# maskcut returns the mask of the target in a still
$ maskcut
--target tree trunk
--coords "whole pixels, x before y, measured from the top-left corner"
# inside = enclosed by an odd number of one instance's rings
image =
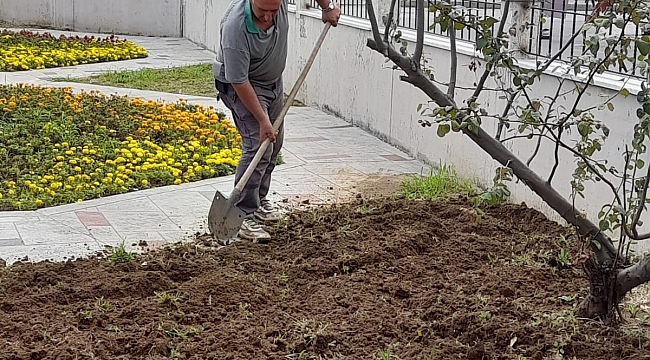
[[[597,258],[591,263],[590,280],[593,290],[580,307],[579,313],[583,316],[590,317],[608,316],[629,290],[650,280],[650,257],[636,265],[625,269],[619,269],[626,263],[617,257],[618,251],[614,248],[613,243],[595,224],[581,215],[570,202],[557,192],[552,186],[518,158],[499,141],[492,137],[479,127],[473,132],[467,129],[462,130],[472,141],[499,163],[510,168],[512,172],[565,220],[576,227],[579,234],[591,240],[589,246]],[[368,47],[386,56],[407,74],[400,79],[420,89],[439,106],[457,108],[453,100],[425,76],[419,68],[413,66],[411,59],[403,56],[387,43],[381,42],[378,31],[373,31],[375,38],[367,41]],[[618,261],[617,269],[611,267]]]

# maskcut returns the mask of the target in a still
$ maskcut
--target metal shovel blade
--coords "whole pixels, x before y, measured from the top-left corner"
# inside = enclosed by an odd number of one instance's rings
[[[237,237],[238,231],[245,217],[245,213],[236,206],[234,206],[234,200],[240,196],[240,191],[234,189],[229,198],[217,191],[211,205],[208,216],[208,226],[210,231],[213,235],[214,239],[223,244],[227,244],[231,240]]]

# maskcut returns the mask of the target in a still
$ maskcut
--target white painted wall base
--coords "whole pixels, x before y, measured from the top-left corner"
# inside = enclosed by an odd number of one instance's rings
[[[138,35],[182,37],[182,5],[181,0],[113,0],[109,1],[89,0],[0,0],[0,20],[26,25],[44,26],[79,31]]]

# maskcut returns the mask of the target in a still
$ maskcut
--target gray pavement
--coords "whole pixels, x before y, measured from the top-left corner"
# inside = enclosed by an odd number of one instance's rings
[[[232,176],[144,190],[32,211],[0,211],[0,257],[10,264],[19,260],[38,261],[46,260],[59,261],[89,255],[124,242],[130,250],[138,252],[168,244],[191,239],[197,233],[207,233],[207,217],[212,198],[217,190],[229,194],[234,185]],[[378,174],[428,174],[429,167],[362,130],[338,118],[309,107],[292,107],[285,118],[284,164],[277,167],[272,182],[272,200],[287,207],[329,203],[346,200],[356,195],[355,184]],[[217,103],[215,99],[121,88],[62,82],[51,82],[52,77],[85,76],[111,70],[155,68],[210,62],[214,54],[184,39],[141,37],[127,36],[150,52],[150,58],[125,61],[22,72],[0,73],[0,83],[36,83],[49,86],[70,86],[75,90],[99,90],[107,94],[117,94],[156,100],[175,101],[182,97],[192,103],[212,105],[230,115],[221,102]],[[49,31],[56,35],[67,32]],[[139,245],[143,239],[148,245]]]

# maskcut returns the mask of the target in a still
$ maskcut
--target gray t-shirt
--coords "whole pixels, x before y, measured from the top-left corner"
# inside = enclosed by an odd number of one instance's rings
[[[242,83],[248,80],[254,85],[267,85],[277,82],[285,68],[287,51],[288,17],[287,0],[282,0],[280,8],[274,20],[274,25],[265,31],[260,30],[253,22],[253,16],[250,6],[250,0],[232,0],[221,21],[220,46],[213,67],[213,73],[216,79],[225,83]]]

